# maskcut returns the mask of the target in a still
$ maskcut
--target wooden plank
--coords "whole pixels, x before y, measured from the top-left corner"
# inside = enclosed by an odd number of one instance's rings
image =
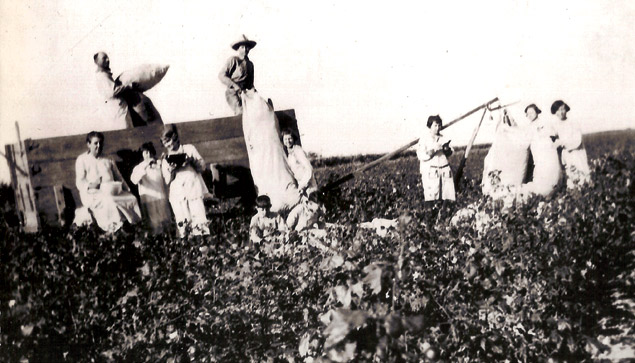
[[[29,151],[29,160],[35,163],[42,161],[76,159],[76,157],[87,150],[86,143],[86,134],[51,138],[45,139],[27,140],[26,144]],[[122,149],[137,150],[142,143],[149,141],[153,141],[156,147],[160,147],[159,139],[163,127],[154,125],[132,129],[109,131],[103,133],[105,137],[103,155],[114,155],[118,151]]]
[[[241,115],[224,118],[188,122],[176,123],[181,138],[184,143],[195,143],[211,140],[220,140],[239,137],[243,136]],[[35,162],[46,160],[58,160],[75,159],[81,153],[86,151],[86,134],[39,139],[26,139],[25,144],[29,160]],[[125,148],[136,151],[144,142],[152,141],[159,154],[161,149],[160,136],[163,129],[162,125],[152,125],[148,126],[103,132],[105,138],[103,155],[115,155],[118,150]],[[290,127],[297,131],[297,123],[294,110],[275,111],[282,127]]]
[[[34,232],[39,229],[40,223],[37,212],[34,191],[29,175],[14,172],[12,176],[16,178],[13,186],[17,205],[23,229],[27,232]],[[23,143],[19,142],[6,149],[11,154],[12,165],[23,170],[29,170],[28,165],[27,153],[25,152]]]
[[[75,186],[75,161],[80,154],[86,152],[85,134],[25,141],[23,146],[22,165],[18,162],[10,163],[12,181],[20,213],[24,216],[29,211],[29,231],[38,230],[40,223],[56,224],[70,221],[76,207],[81,206],[79,194]],[[177,124],[182,141],[195,146],[208,165],[215,164],[216,169],[221,175],[216,175],[217,180],[229,176],[239,181],[235,185],[242,189],[247,188],[243,180],[249,173],[249,164],[242,129],[242,122],[240,116],[190,122]],[[143,142],[152,141],[160,155],[163,151],[159,139],[163,129],[163,125],[151,125],[139,128],[104,132],[105,139],[104,154],[116,161],[123,176],[127,179],[133,167],[141,160],[136,150]],[[299,135],[294,110],[275,111],[281,128],[291,128]],[[7,145],[7,157],[11,160],[19,161],[19,145]],[[208,170],[204,175],[209,186],[213,184],[214,174]],[[20,166],[30,174],[21,179],[15,168]],[[37,221],[36,226],[31,222]]]
[[[194,145],[197,149],[207,164],[212,163],[224,165],[230,165],[234,164],[239,165],[248,166],[246,147],[242,137],[225,140],[215,140],[203,142]],[[68,188],[75,188],[75,164],[77,155],[74,159],[46,161],[39,162],[31,164],[32,183],[35,188],[45,187],[57,185],[62,185]],[[123,176],[127,179],[133,168],[140,160],[138,154],[128,149],[123,149],[112,155],[107,155],[115,160]],[[121,155],[129,154],[128,160],[122,160]]]

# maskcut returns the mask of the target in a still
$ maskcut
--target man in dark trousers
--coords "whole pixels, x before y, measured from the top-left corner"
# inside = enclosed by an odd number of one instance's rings
[[[242,107],[241,94],[244,90],[248,90],[254,88],[254,64],[249,60],[248,55],[250,50],[255,47],[256,42],[248,39],[244,34],[242,39],[232,44],[232,48],[237,52],[235,56],[230,57],[219,74],[220,81],[228,87],[225,93],[226,99],[229,105],[236,115],[242,114]]]

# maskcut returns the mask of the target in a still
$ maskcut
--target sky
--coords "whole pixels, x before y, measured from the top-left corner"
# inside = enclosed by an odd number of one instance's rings
[[[428,116],[437,113],[447,122],[497,96],[505,103],[519,101],[509,111],[523,122],[523,108],[530,103],[537,103],[547,118],[552,101],[563,98],[571,107],[570,117],[585,133],[635,127],[635,35],[631,24],[635,16],[635,2],[628,0],[580,0],[574,1],[500,0],[426,2],[404,1],[278,1],[272,0],[212,2],[139,0],[135,1],[24,0],[0,2],[0,145],[17,142],[16,121],[23,139],[80,134],[105,128],[98,114],[99,99],[92,56],[98,51],[108,52],[114,75],[143,63],[171,65],[164,79],[147,93],[167,123],[199,120],[231,115],[217,74],[233,51],[229,46],[243,34],[259,43],[249,54],[255,65],[255,86],[263,97],[272,99],[277,109],[295,109],[304,149],[325,156],[388,152],[417,138]],[[479,112],[444,131],[455,145],[465,144],[481,116]],[[490,142],[496,121],[487,117],[475,142]],[[4,160],[0,161],[0,181],[9,182],[8,169]]]

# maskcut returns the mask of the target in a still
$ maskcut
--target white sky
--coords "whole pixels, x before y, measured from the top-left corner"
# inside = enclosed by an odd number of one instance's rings
[[[163,81],[147,93],[166,122],[190,121],[231,115],[217,73],[233,51],[228,46],[243,33],[259,43],[249,55],[255,65],[255,86],[265,98],[272,98],[277,109],[295,108],[305,149],[324,155],[388,152],[417,137],[421,126],[430,114],[440,114],[446,122],[498,95],[503,101],[521,101],[517,106],[521,111],[527,103],[537,103],[546,115],[553,100],[564,99],[571,107],[570,118],[576,120],[584,132],[634,127],[635,121],[635,38],[632,23],[635,18],[635,1],[625,0],[580,0],[576,1],[502,0],[423,2],[392,0],[375,4],[369,1],[181,1],[135,1],[24,0],[0,2],[0,145],[16,142],[14,122],[18,120],[23,138],[38,138],[81,133],[104,128],[97,114],[99,100],[95,83],[92,55],[101,49],[109,54],[114,75],[142,63],[165,63],[171,66]],[[467,142],[480,113],[446,130],[455,145]],[[488,142],[494,123],[488,119],[476,142]],[[8,168],[0,161],[0,181],[8,181]]]

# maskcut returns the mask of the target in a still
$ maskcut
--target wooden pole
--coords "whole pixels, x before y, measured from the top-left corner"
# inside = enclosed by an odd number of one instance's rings
[[[375,160],[336,180],[319,189],[320,192],[325,192],[334,188],[352,179],[357,175],[384,162],[385,161],[406,150],[419,142],[419,139],[415,139],[407,144]],[[445,129],[464,119],[481,109],[485,108],[498,101],[498,97],[497,97],[483,104],[478,106],[443,126],[442,129]]]
[[[470,152],[481,125],[485,117],[487,111],[487,107],[483,112],[482,116],[479,122],[475,128],[466,148],[463,156],[461,159],[459,166],[455,175],[454,184],[455,182],[455,189],[458,189],[459,182],[462,176],[463,171],[465,164]]]

